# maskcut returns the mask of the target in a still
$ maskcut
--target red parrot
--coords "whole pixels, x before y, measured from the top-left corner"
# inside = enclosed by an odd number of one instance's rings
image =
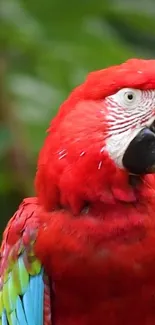
[[[24,199],[18,210],[8,224],[3,236],[0,265],[0,325],[143,325],[155,325],[155,319],[155,60],[130,59],[125,63],[90,73],[84,83],[76,88],[61,106],[57,115],[51,123],[42,149],[39,156],[35,181],[36,197]]]

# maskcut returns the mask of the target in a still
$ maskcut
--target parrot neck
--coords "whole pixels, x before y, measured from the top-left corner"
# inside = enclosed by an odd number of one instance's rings
[[[106,186],[103,190],[102,197],[101,201],[105,203],[106,204],[110,204],[114,205],[118,202],[136,204],[134,205],[139,204],[139,201],[146,202],[150,201],[153,199],[154,201],[155,191],[155,175],[152,174],[148,175],[141,176],[133,175],[128,175],[124,173],[122,173],[120,178],[116,177],[114,177],[112,182],[110,185],[110,189],[108,192]]]
[[[111,215],[114,215],[112,210],[117,209],[117,211],[124,209],[123,210],[125,214],[124,207],[128,212],[130,207],[133,211],[133,206],[138,209],[142,205],[146,207],[145,213],[147,213],[147,207],[153,206],[155,209],[155,176],[151,174],[151,175],[140,176],[132,175],[126,176],[128,175],[123,176],[120,180],[115,177],[109,188],[105,185],[102,191],[101,199],[98,198],[87,203],[86,204],[82,211],[83,214],[89,210],[91,210],[92,215],[97,214],[98,216],[98,212],[102,214],[108,211],[109,215],[107,215],[107,218],[111,218]],[[74,212],[74,210],[71,211]]]

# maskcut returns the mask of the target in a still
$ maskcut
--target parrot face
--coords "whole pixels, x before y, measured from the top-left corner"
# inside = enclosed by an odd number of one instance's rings
[[[124,88],[113,95],[105,98],[105,103],[108,108],[108,112],[106,118],[108,123],[108,127],[107,131],[108,137],[106,141],[106,148],[109,154],[118,167],[122,168],[126,167],[129,172],[137,174],[143,174],[151,172],[154,164],[155,164],[155,136],[153,127],[155,118],[155,90],[144,90],[128,88]]]
[[[129,179],[131,174],[144,176],[154,171],[155,167],[155,135],[154,131],[155,109],[155,60],[144,60],[132,59],[120,65],[94,72],[89,74],[85,82],[74,90],[69,97],[62,105],[56,117],[52,122],[48,131],[49,132],[40,154],[36,179],[36,189],[40,202],[48,209],[53,209],[58,206],[68,206],[77,214],[85,206],[86,202],[99,201],[108,203],[113,202],[117,199],[128,202],[136,200],[134,190],[130,185]]]

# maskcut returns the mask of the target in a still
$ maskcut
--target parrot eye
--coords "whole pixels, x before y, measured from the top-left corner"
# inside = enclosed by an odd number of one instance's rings
[[[114,95],[110,96],[113,100],[114,101],[121,106],[128,109],[136,108],[137,105],[139,105],[141,98],[142,93],[141,90],[137,89],[124,88],[115,93]]]
[[[134,98],[134,93],[132,92],[127,92],[126,94],[125,92],[125,97],[127,101],[131,102]]]
[[[124,93],[124,98],[125,104],[129,104],[129,105],[133,103],[135,102],[133,101],[135,101],[137,96],[136,91],[132,90],[125,90]]]

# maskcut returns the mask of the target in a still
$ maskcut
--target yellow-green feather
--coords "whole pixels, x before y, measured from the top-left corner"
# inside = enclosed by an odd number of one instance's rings
[[[27,258],[27,259],[29,263],[28,268],[24,263],[23,253],[21,249],[21,254],[16,261],[9,261],[11,262],[5,272],[3,279],[3,284],[2,288],[0,292],[0,325],[2,325],[2,314],[4,310],[5,309],[9,325],[13,325],[17,323],[15,321],[16,317],[16,313],[15,308],[18,296],[22,296],[26,291],[29,283],[30,276],[36,275],[40,273],[41,269],[41,265],[40,261],[35,258],[34,252],[31,245],[31,250],[28,251],[30,252],[26,252]]]
[[[0,315],[1,315],[4,308],[2,295],[2,291],[0,291]]]

